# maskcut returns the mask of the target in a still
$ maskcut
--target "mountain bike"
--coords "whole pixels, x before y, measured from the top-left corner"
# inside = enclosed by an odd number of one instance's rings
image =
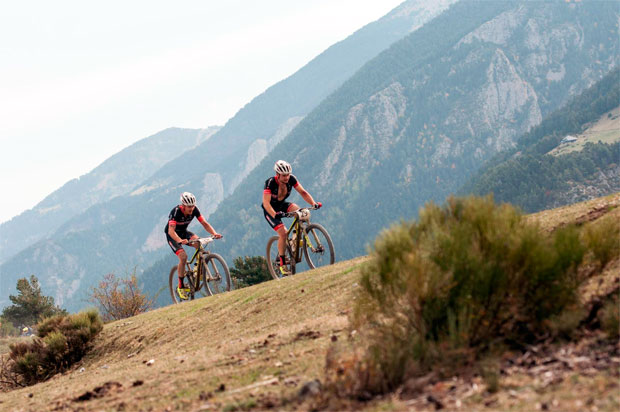
[[[284,214],[284,217],[295,218],[287,231],[287,235],[285,257],[286,257],[285,268],[286,275],[295,274],[297,265],[302,261],[303,256],[305,256],[307,265],[312,269],[326,265],[333,264],[335,259],[334,247],[331,237],[325,228],[319,224],[314,223],[310,223],[310,210],[315,210],[318,208],[313,207],[309,208],[303,208],[296,211]],[[275,279],[279,279],[284,276],[280,270],[280,266],[278,246],[278,236],[274,236],[268,240],[266,251],[267,264],[271,275]]]
[[[190,290],[189,295],[189,300],[193,300],[195,296],[202,297],[210,296],[225,291],[230,291],[231,287],[231,279],[229,269],[224,259],[219,255],[206,250],[206,246],[214,240],[213,236],[191,240],[187,244],[197,244],[197,248],[190,260],[186,262],[185,278]],[[179,296],[177,291],[178,277],[178,264],[171,268],[169,276],[169,287],[171,296],[174,303],[179,303],[183,301]]]

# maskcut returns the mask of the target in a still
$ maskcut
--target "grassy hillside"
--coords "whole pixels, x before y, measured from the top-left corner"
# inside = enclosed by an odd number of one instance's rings
[[[578,202],[616,192],[620,187],[618,163],[618,155],[620,135],[620,124],[618,102],[620,98],[620,68],[615,68],[602,79],[550,115],[539,125],[520,138],[517,146],[498,154],[490,160],[460,189],[460,193],[471,193],[478,195],[493,193],[496,201],[517,205],[527,212],[533,212]],[[561,144],[562,139],[568,135],[575,137],[576,141]]]
[[[348,317],[361,268],[369,258],[359,257],[324,269],[309,271],[281,281],[272,281],[213,297],[159,309],[131,318],[107,324],[99,336],[91,353],[71,370],[44,383],[0,394],[0,410],[51,411],[140,410],[171,411],[241,410],[273,408],[289,410],[310,407],[299,395],[305,384],[315,379],[323,380],[326,354],[333,341],[347,340],[356,334],[348,329]],[[449,409],[470,409],[530,411],[538,407],[567,411],[596,407],[600,410],[617,410],[620,405],[618,393],[618,354],[601,368],[591,367],[586,373],[575,367],[562,380],[547,380],[547,364],[541,363],[539,370],[518,369],[524,354],[515,354],[515,360],[500,381],[503,390],[495,394],[487,394],[479,377],[455,378],[449,382],[438,382],[420,396],[406,399],[399,395],[345,407],[372,410],[435,410],[434,402],[427,401],[440,390],[460,395],[445,406]],[[547,230],[572,222],[588,223],[610,213],[620,216],[620,193],[607,197],[529,216]],[[606,272],[594,278],[584,290],[585,297],[619,281],[620,265],[617,261],[607,265]],[[571,353],[581,354],[576,362],[587,363],[601,354],[568,345],[560,354],[566,362],[572,362]],[[535,348],[527,352],[536,359]]]
[[[581,133],[574,136],[577,140],[561,144],[549,152],[549,154],[556,156],[582,150],[587,143],[595,144],[599,142],[610,144],[620,141],[620,106],[606,113],[590,125]]]

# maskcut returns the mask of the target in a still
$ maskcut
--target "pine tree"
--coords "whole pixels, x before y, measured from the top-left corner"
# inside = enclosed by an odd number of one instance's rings
[[[18,279],[17,284],[18,296],[9,295],[9,299],[14,304],[5,308],[2,313],[2,317],[17,326],[22,325],[33,325],[43,319],[58,314],[67,314],[67,312],[55,305],[53,297],[44,296],[41,291],[38,279],[32,274],[30,280],[23,278]]]
[[[240,288],[250,286],[256,284],[272,279],[271,275],[269,273],[266,260],[261,256],[247,256],[243,257],[237,257],[234,261],[234,268],[231,269],[231,275],[237,283],[235,287]]]

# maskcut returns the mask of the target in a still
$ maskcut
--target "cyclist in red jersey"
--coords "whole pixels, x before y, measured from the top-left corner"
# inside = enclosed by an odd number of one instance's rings
[[[305,201],[317,208],[323,205],[319,202],[315,202],[312,196],[305,190],[292,173],[292,168],[290,164],[283,160],[279,160],[275,163],[274,168],[276,175],[266,180],[264,188],[262,206],[265,218],[269,224],[279,234],[278,247],[281,274],[286,275],[285,267],[286,229],[281,219],[285,213],[294,211],[301,208],[294,203],[285,202],[294,187]]]
[[[190,240],[197,239],[198,236],[186,229],[195,216],[207,232],[217,239],[223,237],[214,230],[201,214],[196,206],[196,197],[191,193],[185,192],[180,195],[181,204],[173,208],[170,213],[165,229],[167,240],[169,245],[177,256],[179,260],[178,267],[178,277],[179,281],[177,291],[181,299],[187,299],[189,290],[184,284],[185,269],[187,260],[187,255],[182,246],[187,245]]]

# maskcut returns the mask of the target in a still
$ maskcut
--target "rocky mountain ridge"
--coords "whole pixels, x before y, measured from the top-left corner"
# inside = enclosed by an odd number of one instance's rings
[[[331,231],[339,260],[361,255],[375,234],[398,218],[409,219],[416,217],[418,208],[428,201],[442,202],[447,195],[454,192],[488,159],[499,152],[513,147],[519,137],[541,122],[543,118],[582,90],[600,79],[618,64],[619,41],[612,33],[618,33],[618,11],[608,3],[520,2],[486,2],[469,1],[458,3],[428,24],[391,47],[369,63],[303,120],[222,204],[212,216],[212,222],[226,234],[226,257],[262,254],[269,231],[263,220],[259,205],[261,183],[270,176],[273,160],[280,158],[289,160],[299,181],[326,207],[315,214],[317,220]]]

